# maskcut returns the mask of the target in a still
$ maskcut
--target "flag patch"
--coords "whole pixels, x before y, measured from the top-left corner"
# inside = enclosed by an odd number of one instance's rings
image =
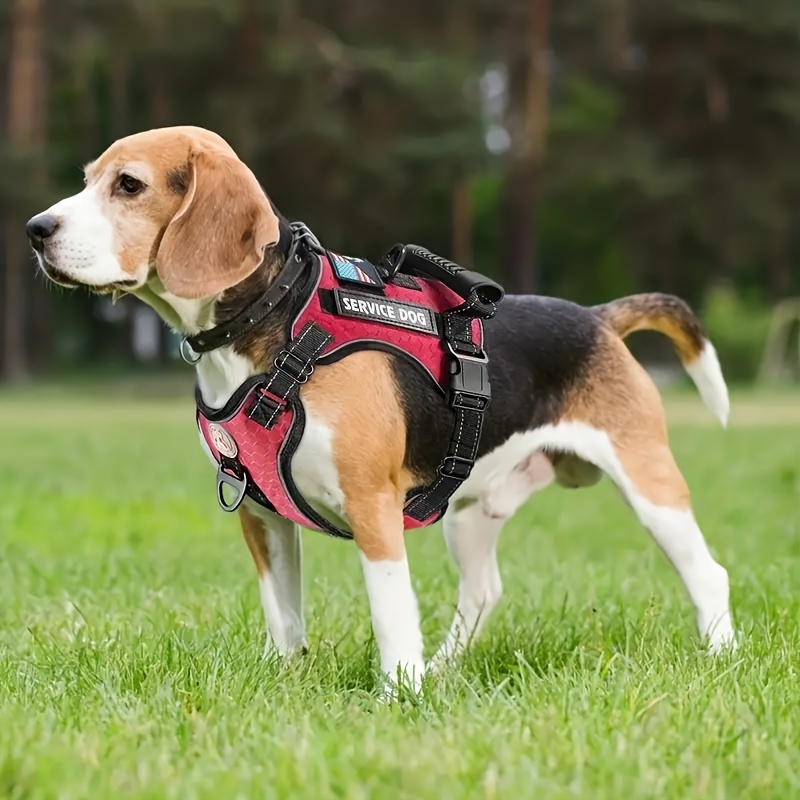
[[[334,253],[329,253],[331,264],[338,278],[343,281],[378,287],[383,287],[384,283],[380,276],[376,267],[370,262],[363,259],[352,257],[347,257]]]

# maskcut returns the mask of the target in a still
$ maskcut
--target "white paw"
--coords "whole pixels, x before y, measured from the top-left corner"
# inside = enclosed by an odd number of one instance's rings
[[[308,652],[308,641],[304,638],[290,644],[286,643],[277,644],[268,636],[265,646],[262,657],[266,661],[274,659],[285,660],[299,654],[304,654]]]
[[[425,669],[421,663],[413,665],[398,666],[394,671],[383,673],[386,679],[380,692],[379,697],[382,702],[392,702],[408,692],[418,696],[422,691],[422,681]]]
[[[735,652],[739,644],[729,616],[731,615],[727,614],[707,628],[706,639],[708,651],[712,654],[729,653]]]
[[[440,672],[454,666],[461,652],[462,651],[454,651],[443,644],[432,658],[428,661],[427,668],[428,672]]]

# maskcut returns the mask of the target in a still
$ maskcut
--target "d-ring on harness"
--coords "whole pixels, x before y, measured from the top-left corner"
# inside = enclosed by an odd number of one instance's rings
[[[181,351],[193,358],[233,342],[252,329],[286,298],[302,275],[306,283],[286,343],[268,372],[243,382],[222,410],[209,409],[197,392],[197,420],[201,434],[218,465],[217,494],[221,507],[228,511],[236,510],[246,495],[268,509],[301,525],[347,539],[352,536],[312,508],[294,485],[290,464],[304,431],[305,413],[299,394],[300,387],[311,378],[317,364],[330,364],[360,349],[378,349],[409,359],[427,374],[453,412],[453,432],[434,481],[411,492],[403,509],[406,529],[431,524],[442,516],[453,493],[470,473],[477,456],[484,415],[491,396],[481,320],[492,317],[504,293],[498,284],[414,245],[396,245],[378,264],[326,251],[303,223],[292,223],[292,245],[283,269],[266,293],[226,323],[186,339]],[[226,501],[225,486],[235,494]]]

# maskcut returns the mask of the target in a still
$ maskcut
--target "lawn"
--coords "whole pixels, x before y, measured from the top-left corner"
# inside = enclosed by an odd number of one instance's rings
[[[459,668],[429,682],[424,697],[384,706],[377,701],[376,656],[355,548],[310,532],[304,537],[310,653],[287,664],[262,660],[263,628],[253,565],[233,519],[216,510],[211,470],[200,450],[188,401],[51,391],[0,396],[0,798],[371,798],[578,798],[628,800],[643,798],[795,798],[800,789],[800,395],[735,396],[732,428],[715,427],[695,395],[680,395],[669,402],[673,448],[694,492],[696,513],[716,556],[730,571],[735,619],[745,641],[736,655],[711,659],[699,650],[689,601],[665,560],[608,483],[576,493],[552,488],[535,498],[508,525],[499,549],[506,594],[485,633]],[[437,528],[408,534],[410,557],[429,654],[444,634],[456,603],[456,577]]]

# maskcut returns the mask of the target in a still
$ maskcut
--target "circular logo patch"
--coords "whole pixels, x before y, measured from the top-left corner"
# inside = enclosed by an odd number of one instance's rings
[[[209,423],[209,431],[215,447],[220,454],[230,458],[235,458],[238,452],[238,448],[234,440],[226,430],[221,426],[213,423]]]

